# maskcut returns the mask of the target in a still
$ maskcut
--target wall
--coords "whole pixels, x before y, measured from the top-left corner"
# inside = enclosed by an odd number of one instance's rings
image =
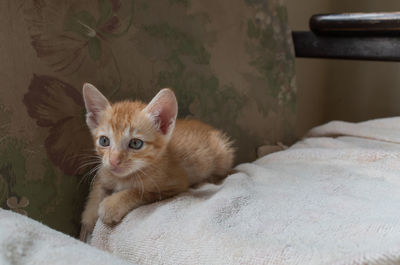
[[[331,120],[359,121],[376,118],[400,115],[400,67],[400,63],[353,61],[313,59],[296,59],[296,67],[298,91],[298,113],[297,134],[300,138],[309,128]],[[309,17],[313,14],[339,12],[361,12],[400,11],[400,4],[399,0],[385,0],[381,1],[367,0],[338,1],[330,0],[286,0],[288,8],[291,30],[307,30]]]
[[[96,174],[93,168],[98,163],[93,153],[93,142],[85,122],[85,108],[81,93],[84,81],[94,84],[113,102],[123,99],[140,99],[147,102],[163,87],[173,88],[178,100],[180,117],[193,117],[223,130],[235,141],[237,162],[250,162],[256,158],[258,147],[279,142],[291,144],[294,140],[296,113],[295,61],[285,7],[280,0],[263,0],[251,1],[235,0],[171,1],[125,0],[121,1],[107,0],[70,0],[10,0],[0,2],[0,207],[22,213],[55,229],[71,235],[79,235],[80,216],[89,185]]]

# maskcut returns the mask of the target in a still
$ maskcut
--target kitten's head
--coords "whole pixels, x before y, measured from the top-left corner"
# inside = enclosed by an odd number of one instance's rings
[[[102,158],[102,166],[116,177],[125,177],[145,167],[153,165],[159,156],[164,152],[173,131],[177,114],[177,102],[174,93],[169,89],[162,89],[147,105],[141,102],[135,101],[124,101],[112,104],[91,84],[86,83],[83,87],[83,95],[87,112],[86,117],[86,121],[94,140],[96,151]]]

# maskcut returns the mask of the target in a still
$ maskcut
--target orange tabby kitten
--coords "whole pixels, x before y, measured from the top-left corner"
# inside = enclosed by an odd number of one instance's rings
[[[193,120],[176,120],[178,108],[174,93],[168,89],[162,89],[151,101],[148,105],[138,101],[124,101],[112,104],[92,85],[86,83],[83,87],[83,94],[87,112],[86,121],[94,140],[96,150],[101,159],[101,164],[91,190],[82,218],[81,240],[86,241],[86,237],[91,233],[98,218],[105,224],[112,224],[117,223],[128,213],[139,206],[173,196],[187,189],[192,185],[211,177],[226,176],[232,167],[234,153],[229,140],[223,133],[203,123]]]

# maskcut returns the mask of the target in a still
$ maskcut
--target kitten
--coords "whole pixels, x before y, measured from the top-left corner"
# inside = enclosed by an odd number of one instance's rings
[[[87,236],[91,233],[98,218],[105,224],[116,224],[128,213],[141,205],[168,198],[188,189],[188,187],[212,177],[221,177],[226,176],[232,167],[234,156],[234,151],[228,138],[220,131],[198,121],[185,119],[176,121],[178,108],[174,93],[169,89],[162,89],[147,105],[138,101],[124,101],[112,104],[92,85],[86,83],[83,87],[83,95],[87,112],[86,121],[93,137],[96,151],[102,161],[91,190],[82,218],[81,240],[86,241]]]

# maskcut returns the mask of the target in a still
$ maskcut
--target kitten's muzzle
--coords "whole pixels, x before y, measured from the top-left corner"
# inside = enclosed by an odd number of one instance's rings
[[[110,165],[109,168],[109,170],[113,175],[118,176],[124,176],[125,174],[125,168],[120,166],[116,166]]]

